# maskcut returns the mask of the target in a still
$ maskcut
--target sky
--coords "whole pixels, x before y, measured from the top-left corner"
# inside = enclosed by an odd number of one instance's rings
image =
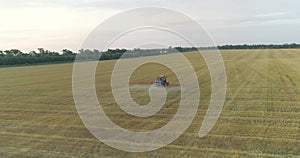
[[[233,0],[188,0],[184,1],[176,0],[86,0],[6,0],[0,0],[0,50],[13,49],[19,49],[25,52],[39,48],[43,48],[56,51],[60,51],[63,49],[69,49],[75,51],[79,50],[83,41],[94,28],[111,17],[126,10],[147,6],[168,8],[182,13],[192,18],[203,26],[209,33],[217,45],[232,44],[269,44],[296,43],[300,43],[300,0],[253,0],[249,1]],[[124,42],[120,47],[131,47]],[[180,45],[180,43],[175,44]]]

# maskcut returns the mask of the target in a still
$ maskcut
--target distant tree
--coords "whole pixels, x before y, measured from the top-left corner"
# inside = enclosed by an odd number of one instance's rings
[[[28,56],[38,56],[38,53],[34,51],[30,51],[28,54],[30,55]]]
[[[93,53],[98,54],[100,54],[100,51],[96,49],[95,50],[94,48]]]
[[[22,56],[23,54],[23,52],[17,49],[12,49],[11,51],[13,52],[14,56]]]
[[[89,50],[90,49],[86,49],[85,48],[84,53],[89,54],[93,54],[93,51]]]
[[[51,52],[51,55],[58,56],[59,56],[59,53],[57,52]]]
[[[4,51],[7,56],[22,56],[23,54],[20,50],[16,49],[10,49],[12,50],[8,50]]]
[[[39,54],[45,54],[45,52],[44,48],[38,48]]]
[[[84,49],[80,49],[79,51],[78,49],[79,53],[84,53],[86,51]]]
[[[65,55],[74,55],[74,53],[72,51],[65,49],[62,50],[64,56]]]
[[[53,56],[58,56],[60,54],[58,52],[54,52],[47,50],[46,50],[45,54]]]
[[[300,45],[295,44],[297,43],[292,43],[291,45],[290,43],[290,48],[297,48],[297,46],[300,46]]]
[[[48,50],[45,50],[45,54],[50,55],[52,54],[52,52]]]
[[[5,56],[4,52],[0,50],[0,57],[4,57]]]

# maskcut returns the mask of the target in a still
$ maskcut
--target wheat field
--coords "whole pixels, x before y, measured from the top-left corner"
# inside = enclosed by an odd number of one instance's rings
[[[172,143],[158,150],[141,153],[129,153],[112,148],[97,140],[85,127],[80,119],[75,107],[72,92],[72,64],[63,64],[0,68],[0,157],[300,157],[300,49],[265,49],[263,50],[227,50],[222,52],[227,74],[227,88],[226,101],[221,115],[214,127],[206,137],[199,138],[198,133],[210,100],[210,76],[206,65],[199,54],[192,52],[184,54],[191,62],[198,76],[201,93],[199,107],[195,119],[185,133]],[[180,94],[177,90],[168,93],[166,105],[155,115],[149,118],[138,118],[127,114],[116,105],[110,87],[110,74],[116,61],[104,61],[99,63],[96,75],[96,87],[99,100],[110,119],[121,127],[134,131],[146,131],[156,129],[166,124],[175,115],[180,99]],[[179,82],[172,71],[161,65],[149,63],[137,69],[131,77],[130,84],[146,85],[151,83],[159,74],[166,74],[172,85],[178,86]],[[147,91],[131,89],[131,94],[134,100],[141,105],[150,101]]]

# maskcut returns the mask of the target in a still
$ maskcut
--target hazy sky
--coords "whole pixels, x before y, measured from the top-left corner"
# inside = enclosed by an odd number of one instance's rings
[[[0,50],[15,48],[27,51],[42,47],[47,49],[59,51],[65,48],[73,50],[78,50],[89,32],[104,20],[120,12],[139,7],[152,6],[164,7],[179,11],[191,17],[203,25],[209,32],[217,44],[239,44],[248,43],[252,44],[259,43],[300,43],[300,0],[253,0],[249,1],[233,0],[188,0],[184,1],[180,0],[99,0],[4,0],[0,0]]]

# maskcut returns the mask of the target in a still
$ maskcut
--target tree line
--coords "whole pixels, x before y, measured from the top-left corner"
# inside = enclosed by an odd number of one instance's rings
[[[226,45],[214,47],[203,47],[199,48],[193,47],[173,47],[158,49],[141,49],[137,48],[132,50],[120,49],[109,49],[106,51],[92,50],[86,49],[82,49],[75,53],[67,49],[63,49],[61,53],[47,50],[43,48],[38,48],[37,51],[31,51],[27,53],[23,53],[23,52],[17,49],[13,49],[2,51],[0,49],[0,65],[19,65],[40,63],[61,62],[70,62],[74,61],[77,55],[79,55],[81,60],[109,60],[123,58],[129,58],[147,56],[151,56],[167,54],[181,52],[186,52],[197,51],[198,49],[203,50],[215,49],[217,48],[222,50],[235,49],[281,49],[300,48],[300,44],[292,43],[293,44],[273,45],[275,44],[265,45],[262,44],[258,45],[246,45],[248,44],[240,45]],[[96,58],[101,55],[100,59]]]
[[[57,62],[61,62],[72,61],[76,58],[75,57],[76,54],[71,51],[66,49],[62,50],[62,54],[55,52],[43,49],[44,48],[38,48],[38,51],[31,51],[27,53],[23,53],[23,52],[17,49],[14,49],[2,51],[0,49],[0,65],[14,65],[33,64],[38,63]]]
[[[61,62],[70,62],[74,61],[77,54],[79,60],[89,61],[93,60],[110,60],[122,58],[129,58],[147,56],[152,56],[166,54],[179,52],[175,49],[171,47],[167,49],[139,49],[139,48],[131,50],[121,49],[109,49],[106,51],[99,52],[101,51],[95,49],[93,50],[86,49],[82,49],[75,53],[69,50],[65,49],[60,53],[47,50],[38,47],[38,51],[31,51],[28,53],[24,53],[18,49],[14,49],[2,51],[0,51],[0,65],[20,65],[40,63]],[[99,59],[98,58],[101,54],[101,58]]]
[[[293,43],[291,44],[268,44],[270,45],[261,44],[247,45],[249,44],[239,45],[228,45],[218,46],[218,48],[222,50],[231,49],[285,49],[300,48],[300,44]]]

